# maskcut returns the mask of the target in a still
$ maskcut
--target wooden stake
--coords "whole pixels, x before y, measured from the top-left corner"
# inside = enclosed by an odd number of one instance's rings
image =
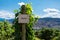
[[[24,22],[22,25],[22,40],[26,40],[26,30]]]

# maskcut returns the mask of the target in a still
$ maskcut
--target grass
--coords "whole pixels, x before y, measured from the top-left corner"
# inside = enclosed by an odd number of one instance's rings
[[[37,40],[41,40],[39,38],[35,37],[34,39]]]

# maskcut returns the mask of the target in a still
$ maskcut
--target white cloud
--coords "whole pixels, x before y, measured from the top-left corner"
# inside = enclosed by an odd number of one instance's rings
[[[26,4],[24,2],[21,2],[17,4],[21,6],[24,5]]]
[[[6,11],[0,11],[0,18],[11,19],[13,19],[15,17],[14,13]]]
[[[49,8],[42,10],[47,13],[41,17],[43,18],[46,17],[58,18],[60,18],[60,10],[53,8]]]
[[[60,12],[58,9],[52,8],[48,8],[43,10],[45,12]]]

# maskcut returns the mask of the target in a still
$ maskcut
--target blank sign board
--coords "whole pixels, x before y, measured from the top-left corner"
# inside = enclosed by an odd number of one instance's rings
[[[25,14],[19,14],[18,19],[18,23],[29,23],[29,15]]]

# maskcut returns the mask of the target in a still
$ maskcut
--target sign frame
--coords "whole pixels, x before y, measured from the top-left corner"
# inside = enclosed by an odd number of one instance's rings
[[[29,15],[27,14],[19,14],[18,17],[18,23],[29,23]]]

